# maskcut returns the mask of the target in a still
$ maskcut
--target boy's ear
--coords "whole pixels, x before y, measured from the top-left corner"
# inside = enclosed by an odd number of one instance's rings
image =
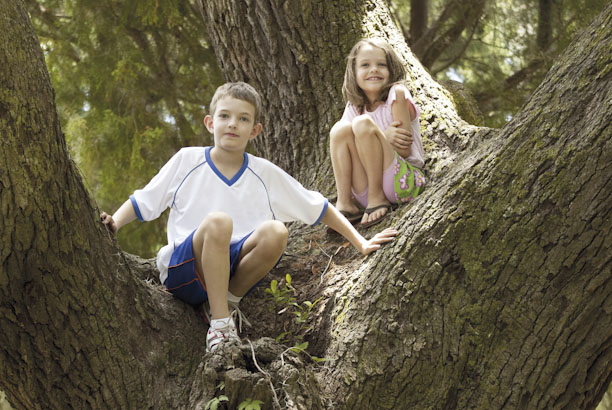
[[[213,119],[212,116],[208,115],[207,114],[204,118],[204,124],[209,132],[212,134],[214,133],[213,123]]]
[[[250,139],[254,139],[262,130],[262,126],[263,127],[261,123],[256,123],[253,127],[252,131],[251,132]]]

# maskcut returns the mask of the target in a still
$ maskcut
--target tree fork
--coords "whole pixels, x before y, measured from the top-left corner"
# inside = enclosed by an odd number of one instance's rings
[[[258,362],[279,387],[286,380],[282,398],[292,408],[422,408],[424,403],[433,408],[593,408],[610,382],[612,311],[610,190],[611,116],[609,52],[611,5],[556,65],[522,112],[501,131],[473,128],[458,119],[448,95],[414,61],[395,28],[383,25],[387,8],[379,2],[338,3],[353,14],[341,23],[355,28],[355,37],[367,32],[386,35],[409,64],[410,86],[421,107],[430,163],[430,186],[415,203],[396,212],[394,222],[404,235],[375,256],[354,261],[355,270],[342,277],[334,269],[328,272],[326,332],[325,356],[334,360],[317,373],[327,394],[320,397],[310,366],[293,356],[279,364],[279,346],[265,339],[254,344]],[[55,111],[52,92],[38,43],[20,3],[1,2],[0,9],[0,127],[3,135],[0,166],[0,210],[3,222],[0,283],[0,386],[18,408],[66,407],[107,407],[199,408],[215,395],[217,380],[266,396],[265,378],[253,369],[250,346],[228,346],[223,355],[203,355],[204,328],[193,310],[142,279],[143,273],[119,251],[97,220],[97,214],[68,156]],[[224,68],[227,79],[252,79],[271,102],[277,92],[288,98],[278,127],[268,116],[272,136],[282,135],[275,127],[319,130],[305,142],[269,139],[279,158],[316,159],[327,155],[321,140],[338,113],[338,85],[317,80],[317,89],[295,94],[296,83],[263,81],[270,66],[263,64],[249,76],[231,66],[231,55]],[[353,39],[325,46],[330,31],[344,32],[342,25],[323,24],[310,47],[300,46],[298,16],[290,14],[278,28],[286,37],[277,71],[290,73],[298,56],[310,66],[314,52],[333,56],[352,45]],[[312,124],[289,122],[300,100],[292,99],[297,95],[308,100],[305,111],[329,108]],[[329,179],[328,169],[309,164],[312,184],[324,187]],[[318,3],[304,22],[334,18],[334,11]],[[269,17],[265,2],[245,2],[258,17]],[[228,23],[236,16],[211,10],[218,24]],[[238,46],[220,35],[216,49]],[[246,25],[247,34],[228,29],[225,36],[245,36],[257,26]],[[279,7],[270,9],[279,15],[288,11]],[[332,68],[336,76],[344,68]]]

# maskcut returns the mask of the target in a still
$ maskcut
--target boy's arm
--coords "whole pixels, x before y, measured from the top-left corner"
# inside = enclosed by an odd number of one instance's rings
[[[119,209],[111,216],[105,212],[102,212],[100,216],[103,224],[107,225],[111,232],[115,233],[123,226],[131,222],[137,218],[137,216],[131,201],[129,198],[127,201],[123,203]]]
[[[349,241],[362,254],[367,255],[375,251],[380,248],[381,244],[392,241],[397,234],[396,230],[392,228],[388,228],[377,234],[369,240],[366,240],[353,226],[333,205],[329,204],[327,209],[321,220],[324,223],[339,233]]]
[[[394,120],[385,131],[385,136],[397,153],[404,158],[407,158],[411,153],[413,137],[410,125],[412,120],[416,119],[416,111],[413,105],[407,100],[403,90],[399,87],[396,91],[396,98],[391,107],[392,113]]]

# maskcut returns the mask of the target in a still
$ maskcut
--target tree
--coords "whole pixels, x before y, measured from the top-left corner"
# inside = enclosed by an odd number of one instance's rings
[[[585,27],[609,2],[596,0],[585,3],[581,0],[551,1],[499,0],[483,2],[459,2],[455,0],[398,0],[391,3],[398,22],[410,44],[412,50],[438,81],[460,79],[475,98],[481,111],[485,114],[482,124],[494,127],[501,127],[516,113],[543,79],[545,74],[567,46],[571,38]]]
[[[262,90],[269,110],[264,125],[270,130],[256,148],[291,169],[307,186],[329,187],[325,132],[340,110],[337,80],[343,64],[335,65],[362,32],[375,32],[390,39],[410,67],[410,86],[423,110],[422,123],[430,160],[428,190],[411,206],[400,209],[393,221],[404,235],[371,258],[356,258],[325,274],[318,320],[318,348],[331,362],[316,368],[268,338],[226,348],[222,354],[203,355],[204,330],[194,312],[145,279],[155,276],[152,267],[121,252],[97,221],[96,212],[67,154],[53,101],[53,93],[38,44],[21,4],[0,2],[0,128],[4,137],[0,173],[0,208],[3,219],[0,286],[0,385],[17,408],[108,407],[199,408],[214,396],[220,379],[233,406],[248,397],[274,403],[274,393],[284,406],[295,408],[447,408],[593,408],[610,382],[611,295],[611,151],[610,42],[611,6],[574,42],[518,116],[500,131],[471,127],[457,116],[447,93],[430,79],[400,39],[383,2],[306,3],[300,11],[263,1],[206,4],[208,28],[227,80],[247,79]],[[259,62],[266,49],[277,64],[277,78],[268,72],[273,64]],[[291,135],[291,143],[279,144],[277,138]]]

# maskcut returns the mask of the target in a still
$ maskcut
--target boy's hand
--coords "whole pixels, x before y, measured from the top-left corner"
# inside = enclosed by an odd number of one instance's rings
[[[397,235],[398,231],[393,228],[387,228],[381,232],[380,232],[370,239],[364,242],[359,250],[362,254],[367,255],[377,250],[381,247],[381,244],[389,242],[393,240]]]
[[[400,151],[404,151],[410,149],[413,141],[413,139],[411,131],[401,128],[402,122],[398,120],[391,123],[384,133],[387,140],[393,148]]]
[[[115,235],[118,229],[116,222],[114,220],[111,215],[110,215],[105,212],[100,213],[101,222],[106,225],[109,230]]]

